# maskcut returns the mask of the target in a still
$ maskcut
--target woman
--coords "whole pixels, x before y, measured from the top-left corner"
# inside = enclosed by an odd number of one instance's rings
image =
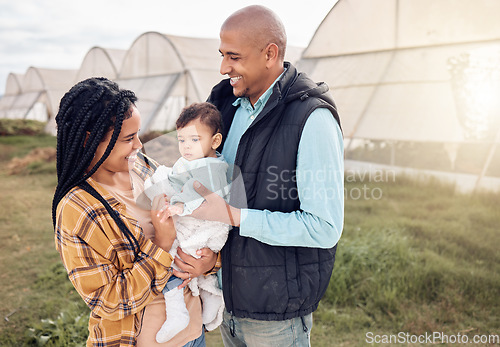
[[[58,182],[53,201],[52,216],[55,229],[56,246],[72,283],[91,310],[87,346],[125,345],[154,346],[156,333],[165,319],[165,306],[161,292],[172,272],[172,258],[168,252],[175,238],[175,229],[167,209],[161,212],[164,202],[157,198],[155,211],[150,211],[146,204],[139,204],[134,197],[141,191],[143,181],[153,173],[156,164],[138,152],[142,147],[138,134],[140,127],[140,115],[135,105],[136,98],[133,92],[119,89],[117,84],[104,78],[91,78],[77,84],[63,96],[56,119],[57,127],[57,166]],[[200,300],[185,289],[185,299],[190,315],[190,325],[168,342],[164,346],[204,346]],[[187,284],[189,280],[213,268],[216,261],[216,255],[208,249],[203,249],[199,260],[179,252],[184,261],[174,260],[182,272],[175,271],[175,275],[185,280],[183,285]]]

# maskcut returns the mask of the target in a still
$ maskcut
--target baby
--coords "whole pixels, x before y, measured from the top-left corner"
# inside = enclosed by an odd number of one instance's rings
[[[196,219],[189,216],[205,200],[193,189],[193,182],[198,181],[227,201],[230,189],[227,176],[228,165],[216,151],[222,140],[222,122],[220,112],[211,103],[195,103],[183,109],[176,123],[177,135],[181,156],[171,169],[164,166],[159,166],[152,177],[145,181],[145,193],[152,202],[156,196],[166,194],[170,201],[169,209],[173,217],[178,236],[169,253],[175,258],[178,247],[191,256],[199,258],[196,254],[197,250],[207,247],[216,252],[220,251],[227,239],[229,226],[222,223]],[[167,342],[189,324],[189,315],[184,302],[183,290],[177,288],[183,281],[172,275],[163,291],[165,300],[167,319],[155,337],[158,343]],[[216,275],[207,275],[192,279],[189,286],[193,294],[201,296],[203,306],[202,317],[206,329],[211,331],[221,324],[224,307],[222,292],[218,285]]]

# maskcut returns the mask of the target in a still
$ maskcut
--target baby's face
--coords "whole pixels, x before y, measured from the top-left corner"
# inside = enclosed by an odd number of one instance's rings
[[[214,135],[212,129],[208,126],[200,122],[200,119],[195,119],[187,124],[186,126],[177,130],[177,135],[179,147],[179,150],[182,156],[189,161],[206,157],[216,157],[215,148],[213,148],[214,142]]]

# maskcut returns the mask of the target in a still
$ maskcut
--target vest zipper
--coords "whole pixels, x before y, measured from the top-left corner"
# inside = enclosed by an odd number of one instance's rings
[[[229,325],[230,332],[232,337],[236,337],[235,330],[235,325],[233,317],[234,317],[233,313],[231,311],[231,316],[230,320]]]
[[[303,327],[303,331],[307,334],[309,330],[305,323],[304,317],[302,316],[300,317],[302,322]]]

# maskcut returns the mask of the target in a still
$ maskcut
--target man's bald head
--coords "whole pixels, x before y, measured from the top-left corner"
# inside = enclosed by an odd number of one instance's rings
[[[287,43],[287,38],[284,26],[279,17],[272,11],[266,7],[259,5],[252,5],[244,8],[237,11],[228,17],[221,27],[221,31],[227,30],[230,31],[239,31],[246,39],[260,49],[264,49],[268,44],[273,43],[277,45],[279,59],[283,62]]]

